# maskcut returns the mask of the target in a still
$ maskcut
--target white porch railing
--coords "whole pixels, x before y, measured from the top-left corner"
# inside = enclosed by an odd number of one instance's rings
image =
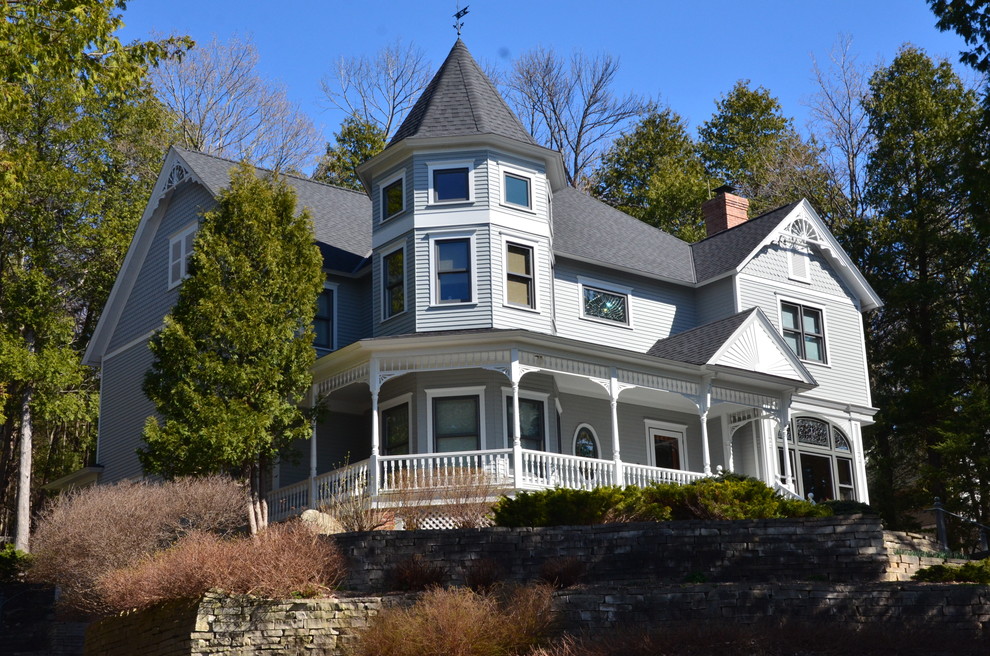
[[[522,454],[522,485],[528,489],[542,489],[558,487],[573,489],[589,490],[598,487],[615,485],[615,467],[613,461],[551,453],[523,449]]]
[[[483,486],[497,494],[515,488],[516,472],[512,449],[383,456],[378,457],[377,490],[379,494],[397,492],[462,487]],[[519,489],[536,490],[558,487],[587,490],[610,485],[628,485],[645,486],[653,482],[687,484],[705,477],[702,473],[668,469],[637,464],[621,463],[622,480],[617,481],[614,461],[522,449],[519,467]],[[334,495],[363,493],[370,489],[372,472],[369,459],[272,491],[269,495],[269,516],[272,521],[279,521],[300,513],[307,508],[317,508]]]
[[[645,486],[653,482],[662,483],[687,484],[705,477],[705,474],[701,473],[677,470],[641,465],[623,463],[624,481],[625,485]]]
[[[434,488],[438,486],[454,484],[464,484],[468,482],[463,479],[466,472],[475,472],[484,474],[487,482],[497,485],[512,485],[512,449],[500,450],[452,452],[443,453],[390,456],[380,456],[379,461],[380,465],[379,492],[388,492],[402,490]]]

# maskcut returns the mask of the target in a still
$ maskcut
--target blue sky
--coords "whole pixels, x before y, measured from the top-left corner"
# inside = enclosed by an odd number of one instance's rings
[[[940,33],[925,0],[672,0],[597,0],[461,0],[469,6],[462,37],[477,60],[507,66],[516,55],[541,44],[568,54],[579,48],[589,54],[608,52],[620,58],[621,69],[616,90],[659,98],[684,117],[694,129],[711,115],[715,100],[741,78],[769,89],[802,129],[807,118],[806,102],[815,90],[811,57],[824,64],[839,34],[852,36],[854,51],[863,63],[890,62],[903,42],[911,42],[933,55],[949,58],[964,77],[972,75],[957,63],[962,40],[953,33]],[[126,40],[147,38],[152,31],[184,33],[203,43],[216,33],[222,40],[234,33],[252,37],[261,55],[262,73],[285,82],[291,99],[301,104],[329,139],[340,122],[342,114],[328,107],[320,90],[320,81],[338,56],[370,55],[396,38],[416,42],[437,68],[456,38],[453,26],[454,0],[428,0],[363,2],[352,0],[131,0],[124,15],[126,26],[121,35]]]

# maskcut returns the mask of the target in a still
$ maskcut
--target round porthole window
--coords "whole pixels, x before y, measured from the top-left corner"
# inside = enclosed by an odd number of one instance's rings
[[[593,429],[587,425],[580,425],[576,431],[574,441],[574,454],[577,456],[591,458],[599,458],[600,453],[597,438]]]

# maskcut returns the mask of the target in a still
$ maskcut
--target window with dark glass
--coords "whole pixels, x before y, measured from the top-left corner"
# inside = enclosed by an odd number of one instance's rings
[[[382,193],[383,218],[387,219],[402,212],[404,208],[403,179],[400,177],[383,188]]]
[[[654,431],[652,435],[654,444],[655,466],[670,469],[681,469],[680,440],[676,437],[662,434]]]
[[[824,335],[822,316],[821,310],[800,305],[795,303],[781,302],[782,327],[784,340],[798,357],[804,360],[826,363]]]
[[[825,421],[810,417],[798,417],[793,420],[793,440],[789,442],[792,470],[795,474],[799,491],[804,498],[811,494],[817,502],[837,499],[850,500],[855,499],[850,441],[842,430]],[[783,447],[778,449],[780,471],[783,472]]]
[[[519,398],[520,416],[520,430],[521,444],[523,448],[534,450],[544,450],[545,438],[545,404],[542,400]],[[512,397],[507,397],[507,411],[506,416],[510,445],[514,438],[514,418]]]
[[[382,411],[382,426],[384,449],[385,455],[403,455],[409,453],[409,403],[404,403]]]
[[[404,296],[405,286],[404,252],[401,248],[387,255],[383,259],[384,300],[383,317],[386,319],[405,311],[405,300]]]
[[[510,304],[534,308],[533,259],[533,248],[516,244],[507,244],[507,281],[506,300]]]
[[[324,289],[317,300],[317,310],[313,322],[313,326],[315,335],[314,340],[314,346],[325,349],[333,349],[333,320],[334,290],[330,289]]]
[[[440,304],[449,303],[472,302],[470,259],[470,239],[453,239],[451,240],[439,240],[435,241],[436,255],[436,281],[437,295],[436,302]]]
[[[628,318],[627,305],[628,297],[624,294],[615,293],[589,286],[583,285],[583,310],[584,316],[593,318],[606,320],[624,324],[628,324]]]
[[[463,396],[438,397],[433,399],[433,417],[436,451],[441,452],[476,450],[480,448],[480,420],[479,397],[474,395]]]
[[[467,167],[433,170],[433,202],[467,201],[470,197],[469,192],[469,171]]]
[[[505,202],[511,204],[529,208],[531,207],[530,187],[530,182],[528,178],[506,173],[504,177],[504,187]]]

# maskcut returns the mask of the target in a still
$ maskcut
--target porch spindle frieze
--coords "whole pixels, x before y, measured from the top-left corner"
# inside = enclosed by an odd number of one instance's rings
[[[699,392],[699,386],[698,382],[623,369],[617,369],[617,379],[628,387],[638,387],[693,396],[697,396]]]
[[[610,379],[610,367],[565,357],[545,355],[526,351],[520,351],[519,360],[522,365],[556,373],[570,374],[589,378]]]
[[[369,379],[369,365],[365,363],[338,373],[316,384],[317,393],[317,397],[323,398],[335,391],[354,383],[360,382],[367,383]]]
[[[779,398],[768,395],[717,386],[712,386],[712,403],[731,403],[758,408],[767,413],[775,413],[779,410],[780,404]]]

